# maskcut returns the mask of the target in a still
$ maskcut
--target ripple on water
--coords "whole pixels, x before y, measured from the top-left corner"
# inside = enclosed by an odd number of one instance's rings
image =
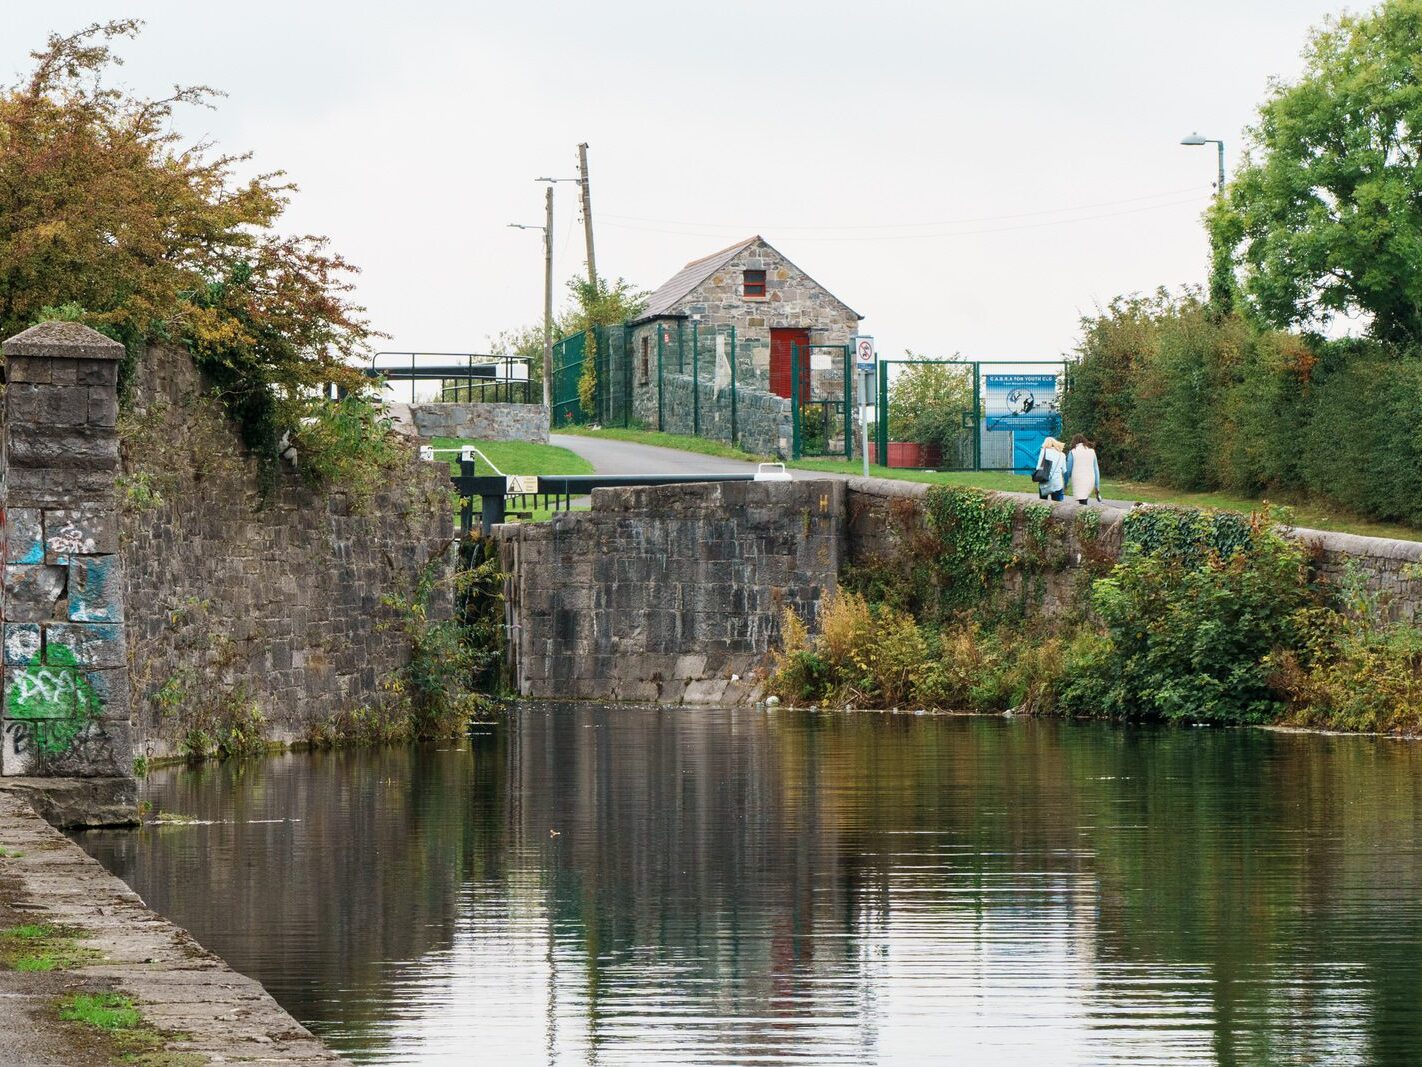
[[[956,718],[528,706],[457,747],[303,754],[151,775],[145,790],[155,808],[199,821],[81,839],[158,909],[268,988],[296,1016],[357,1063],[624,1064],[1250,1064],[1422,1062],[1422,880],[1422,748],[1363,739]]]

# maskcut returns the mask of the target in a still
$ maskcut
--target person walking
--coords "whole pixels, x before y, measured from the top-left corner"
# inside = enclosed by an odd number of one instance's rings
[[[1046,480],[1038,484],[1039,498],[1063,501],[1066,481],[1067,459],[1062,442],[1049,436],[1044,441],[1039,453],[1037,469],[1041,470],[1046,465]]]
[[[1065,480],[1069,484],[1071,496],[1078,504],[1085,505],[1093,494],[1099,503],[1101,499],[1099,465],[1095,451],[1083,434],[1077,434],[1073,437],[1071,451],[1066,457],[1065,472]]]

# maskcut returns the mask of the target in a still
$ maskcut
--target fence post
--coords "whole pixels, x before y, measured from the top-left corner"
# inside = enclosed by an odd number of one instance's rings
[[[878,364],[879,387],[875,399],[877,456],[878,465],[888,468],[888,462],[888,361],[880,360]]]
[[[4,684],[0,774],[108,778],[131,784],[133,750],[116,486],[119,463],[117,430],[117,369],[125,347],[79,323],[50,321],[32,327],[2,343],[7,381],[3,403],[4,529],[3,638]]]
[[[624,381],[623,400],[623,428],[629,427],[631,423],[630,417],[633,404],[633,386],[632,367],[634,355],[626,327],[617,327],[623,350]]]
[[[693,432],[694,436],[700,436],[699,397],[699,321],[693,318],[692,325],[693,357],[692,390],[693,396]]]
[[[801,422],[799,345],[792,342],[791,347],[791,379],[792,438],[791,459],[798,460],[801,456]]]
[[[460,524],[460,532],[462,537],[467,538],[472,534],[473,514],[473,499],[472,494],[461,499]],[[461,453],[460,464],[460,477],[467,479],[474,477],[476,472],[476,463],[472,457]]]
[[[736,331],[734,326],[730,327],[729,347],[731,398],[731,418],[730,441],[733,447],[738,446],[737,397],[737,364]]]
[[[980,390],[980,365],[976,360],[973,364],[973,455],[974,471],[981,470],[981,449],[983,424],[982,420]]]
[[[852,460],[853,426],[852,403],[851,354],[852,346],[845,345],[842,350],[843,399],[844,451],[846,461]]]
[[[665,332],[665,327],[660,321],[656,324],[657,334],[657,390],[658,394],[657,409],[657,430],[660,432],[664,431],[663,367]]]

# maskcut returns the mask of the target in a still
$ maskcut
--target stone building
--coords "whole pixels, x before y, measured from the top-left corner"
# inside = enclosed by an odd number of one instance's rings
[[[633,416],[644,426],[729,440],[734,436],[743,448],[759,453],[787,455],[790,449],[792,357],[800,362],[798,379],[803,401],[843,398],[845,363],[843,352],[830,346],[847,346],[863,318],[758,235],[688,264],[651,294],[645,311],[627,326]]]

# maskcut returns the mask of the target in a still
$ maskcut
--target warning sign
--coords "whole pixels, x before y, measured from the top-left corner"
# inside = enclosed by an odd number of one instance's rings
[[[858,336],[854,338],[856,368],[861,371],[871,372],[874,370],[876,355],[873,337],[867,336]]]

